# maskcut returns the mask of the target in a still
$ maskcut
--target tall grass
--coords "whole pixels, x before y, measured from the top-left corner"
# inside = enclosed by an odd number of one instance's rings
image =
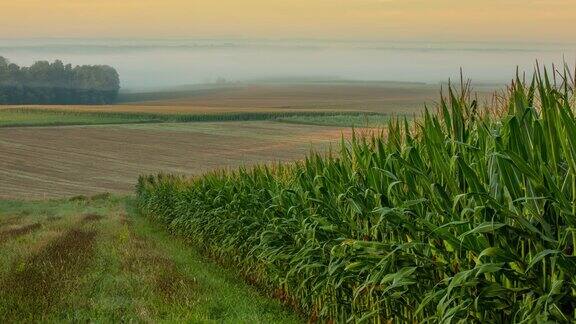
[[[305,161],[287,165],[263,166],[231,172],[215,172],[191,180],[167,175],[140,177],[137,191],[141,212],[164,223],[172,232],[186,237],[226,264],[242,270],[250,279],[292,303],[314,319],[342,321],[403,322],[567,322],[576,320],[576,147],[574,79],[566,69],[562,74],[538,72],[528,84],[518,78],[511,84],[498,109],[481,109],[465,85],[459,93],[452,86],[439,102],[437,113],[426,111],[421,118],[412,122],[391,119],[384,134],[376,136],[357,136],[342,145],[339,154],[321,155],[313,152]]]

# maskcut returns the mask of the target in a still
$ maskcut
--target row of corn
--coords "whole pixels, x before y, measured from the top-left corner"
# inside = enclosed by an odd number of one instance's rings
[[[183,236],[225,265],[239,269],[246,278],[297,308],[313,320],[351,322],[569,322],[576,321],[576,129],[574,81],[570,71],[559,73],[536,72],[529,83],[517,78],[489,109],[472,99],[466,84],[458,91],[451,87],[438,103],[437,112],[426,111],[421,118],[411,121],[391,120],[382,132],[343,140],[339,151],[326,154],[311,153],[304,161],[283,165],[261,166],[230,171],[219,171],[191,179],[168,175],[141,176],[137,188],[138,204],[142,213],[164,224],[175,234]]]

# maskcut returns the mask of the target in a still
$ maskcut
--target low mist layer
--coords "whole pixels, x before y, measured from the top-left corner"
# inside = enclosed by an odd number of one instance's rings
[[[61,59],[72,64],[97,64],[113,66],[120,72],[123,90],[158,89],[190,84],[207,83],[220,83],[244,81],[299,80],[377,80],[436,83],[445,80],[450,76],[458,78],[459,69],[463,66],[465,75],[478,83],[506,83],[517,65],[521,69],[530,70],[537,60],[547,63],[575,62],[576,58],[576,44],[481,43],[392,42],[305,40],[209,40],[104,40],[54,39],[49,40],[0,40],[0,54],[21,65],[29,65],[36,61]]]

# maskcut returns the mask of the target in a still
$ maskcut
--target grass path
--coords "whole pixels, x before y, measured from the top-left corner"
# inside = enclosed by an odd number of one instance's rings
[[[233,273],[223,269],[201,257],[186,243],[169,235],[159,227],[136,215],[129,200],[111,197],[70,201],[24,202],[0,201],[0,318],[10,322],[19,321],[85,321],[108,322],[126,321],[153,322],[211,322],[250,323],[297,322],[302,321],[276,301],[263,296],[252,287],[247,285]]]

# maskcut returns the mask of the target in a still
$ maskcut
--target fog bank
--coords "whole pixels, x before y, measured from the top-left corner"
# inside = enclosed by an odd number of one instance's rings
[[[435,83],[457,77],[461,66],[466,76],[478,83],[506,83],[514,74],[517,65],[521,70],[532,71],[536,59],[545,64],[568,62],[572,66],[576,60],[576,44],[480,43],[461,42],[449,43],[421,42],[388,42],[316,40],[208,40],[108,40],[50,39],[46,40],[0,40],[0,54],[20,65],[28,65],[38,60],[53,60],[58,59],[75,64],[105,64],[115,67],[119,72],[124,90],[160,89],[188,84],[209,83],[219,81],[242,81],[273,78],[342,79],[377,81],[401,81]]]

